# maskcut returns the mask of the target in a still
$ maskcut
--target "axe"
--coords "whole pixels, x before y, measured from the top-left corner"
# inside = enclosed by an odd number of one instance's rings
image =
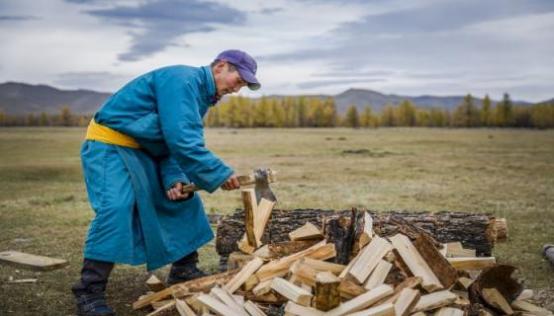
[[[272,201],[276,201],[276,198],[269,186],[269,183],[275,182],[275,178],[276,172],[268,168],[257,168],[259,169],[254,169],[253,173],[249,175],[241,175],[237,177],[239,182],[241,186],[245,186],[254,184],[257,202],[259,203],[262,198]],[[201,189],[193,183],[183,186],[182,193],[192,193]]]

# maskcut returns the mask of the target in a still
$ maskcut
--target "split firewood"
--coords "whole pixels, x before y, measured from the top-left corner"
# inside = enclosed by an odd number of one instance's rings
[[[358,251],[362,249],[364,247],[370,242],[374,235],[373,226],[373,219],[370,214],[366,211],[364,212],[363,213],[363,220],[361,233],[359,235],[357,242],[357,249]]]
[[[321,272],[325,271],[333,273],[333,274],[338,275],[345,269],[345,265],[338,264],[325,261],[321,260],[318,260],[307,257],[306,257],[299,260],[300,261],[304,264],[316,270]]]
[[[228,316],[245,316],[241,313],[240,313],[233,309],[228,307],[228,306],[219,300],[207,294],[203,294],[198,297],[198,300],[212,311],[219,315]]]
[[[276,259],[290,255],[306,249],[320,242],[319,240],[301,240],[297,241],[289,241],[271,244],[267,244],[261,247],[253,253],[253,254],[266,260]]]
[[[271,216],[272,211],[274,206],[276,202],[272,201],[262,198],[257,206],[257,210],[254,217],[254,232],[257,248],[262,244],[261,240],[265,230],[267,224]]]
[[[250,254],[238,251],[230,254],[227,263],[227,269],[229,270],[242,268],[242,267],[253,259],[254,259],[255,255]]]
[[[166,287],[161,280],[160,280],[153,274],[147,279],[146,284],[151,291],[156,292],[160,291],[166,288]]]
[[[393,290],[391,286],[384,284],[374,289],[356,297],[348,301],[343,303],[337,307],[325,313],[326,316],[340,316],[352,313],[363,309],[369,307],[379,300],[393,293]]]
[[[306,224],[289,233],[289,237],[291,241],[303,240],[318,239],[322,239],[323,237],[321,230],[313,224],[309,222],[306,223]]]
[[[456,308],[448,307],[443,307],[435,312],[433,315],[434,316],[464,316],[464,311],[460,309]]]
[[[399,284],[394,288],[394,293],[389,297],[381,301],[378,301],[377,304],[386,303],[395,303],[398,298],[403,290],[408,288],[411,289],[415,288],[421,284],[422,280],[420,277],[410,277],[408,278],[407,278]]]
[[[426,263],[427,263],[431,270],[439,280],[444,288],[450,288],[456,281],[458,277],[456,269],[449,263],[447,259],[442,256],[431,240],[430,240],[426,234],[418,234],[413,244],[416,249]]]
[[[514,313],[514,312],[510,305],[504,296],[495,288],[485,288],[481,290],[481,295],[484,300],[490,305],[500,310],[505,314],[510,315]]]
[[[371,273],[364,287],[368,290],[370,290],[384,283],[385,280],[392,267],[392,264],[387,261],[381,259],[375,268]]]
[[[270,279],[265,281],[264,281],[257,284],[252,290],[253,294],[257,296],[261,296],[270,292],[271,290],[271,284],[272,280]]]
[[[11,265],[16,267],[34,270],[39,271],[49,271],[57,269],[64,267],[68,265],[68,261],[61,259],[53,258],[25,253],[16,251],[4,251],[0,253],[0,263]]]
[[[217,287],[215,287],[211,289],[210,294],[214,297],[218,299],[225,304],[228,308],[232,309],[237,313],[240,315],[245,316],[249,316],[242,306],[242,304],[237,303],[237,301],[231,295],[231,294],[224,289]]]
[[[398,234],[389,238],[400,256],[404,262],[413,274],[414,276],[418,276],[422,278],[422,286],[427,292],[432,292],[443,288],[442,284],[434,273],[411,242],[405,235]]]
[[[257,206],[256,197],[254,189],[243,189],[241,192],[242,200],[245,210],[245,232],[247,241],[252,247],[256,248],[258,247],[254,231],[255,214],[257,213]]]
[[[488,267],[494,266],[496,263],[496,259],[493,257],[462,257],[460,258],[449,258],[447,259],[452,266],[458,270],[482,270]]]
[[[475,281],[471,279],[466,277],[459,277],[457,281],[463,289],[467,291],[471,285],[471,284]]]
[[[344,279],[343,279],[340,284],[339,286],[339,290],[341,297],[348,300],[358,296],[367,292],[367,290],[363,287],[357,284],[352,277],[348,277]]]
[[[537,306],[529,302],[522,300],[515,300],[511,303],[511,307],[515,310],[519,311],[528,312],[538,316],[552,316],[553,314],[552,312],[547,310],[547,309]]]
[[[251,316],[267,316],[256,304],[251,301],[248,301],[244,303],[244,307],[250,315]]]
[[[169,302],[163,306],[162,306],[158,308],[152,312],[146,315],[147,316],[151,316],[162,315],[166,313],[171,310],[175,309],[175,304],[176,304],[174,300],[171,300],[171,302]]]
[[[395,303],[394,302],[395,314],[397,316],[405,316],[409,315],[411,311],[417,303],[420,298],[420,291],[414,289],[404,288],[400,293]]]
[[[196,316],[196,314],[188,304],[184,301],[180,299],[175,299],[175,305],[177,310],[180,315],[181,316]]]
[[[395,316],[395,312],[394,305],[391,303],[387,303],[375,306],[374,306],[368,309],[356,312],[349,314],[349,316]]]
[[[133,309],[140,309],[149,305],[153,302],[159,301],[171,296],[179,298],[188,295],[199,292],[207,292],[216,285],[221,285],[229,281],[239,270],[232,270],[229,271],[204,277],[181,283],[176,284],[161,291],[150,294],[140,298],[135,302],[133,304]]]
[[[313,295],[307,291],[295,285],[280,277],[273,278],[273,280],[271,285],[272,289],[281,295],[290,300],[298,304],[305,306],[310,306]]]
[[[306,316],[323,316],[326,314],[322,311],[320,311],[314,308],[309,307],[297,304],[292,301],[289,301],[285,306],[285,315]]]
[[[233,277],[227,284],[223,287],[232,294],[258,270],[263,264],[263,260],[257,257],[256,257],[245,265],[240,271],[240,272],[233,276]]]
[[[392,249],[392,245],[387,241],[380,237],[376,236],[369,244],[361,250],[360,255],[356,260],[354,264],[348,272],[351,275],[360,283],[364,283],[369,275],[377,265],[385,254]]]
[[[298,260],[292,264],[289,270],[292,276],[298,281],[309,285],[314,286],[316,282],[316,276],[318,271],[311,267],[305,264],[304,264],[303,258]]]
[[[461,242],[450,242],[445,244],[446,246],[446,257],[450,258],[463,257],[476,257],[476,251],[473,249],[468,249],[464,248]]]
[[[528,300],[532,298],[533,298],[534,294],[533,290],[529,289],[524,289],[516,298],[515,300]]]
[[[319,272],[316,276],[316,280],[314,294],[314,303],[316,308],[323,311],[327,311],[332,309],[336,307],[340,304],[340,297],[339,287],[341,280],[336,276],[330,272]]]
[[[435,292],[429,294],[423,295],[420,298],[418,302],[412,311],[413,312],[423,312],[441,307],[446,306],[452,303],[457,299],[457,295],[447,290]]]
[[[154,310],[156,310],[160,308],[164,307],[168,304],[174,302],[174,299],[165,299],[167,300],[163,300],[155,302],[152,303],[151,306]]]

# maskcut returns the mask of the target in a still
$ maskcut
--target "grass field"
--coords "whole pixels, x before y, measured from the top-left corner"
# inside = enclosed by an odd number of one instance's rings
[[[212,149],[240,173],[247,173],[253,167],[267,166],[279,171],[279,182],[272,187],[279,199],[280,208],[309,208],[343,209],[355,206],[381,211],[392,210],[451,210],[473,212],[488,212],[508,220],[509,240],[496,246],[494,253],[498,261],[518,266],[527,287],[536,290],[536,299],[554,309],[554,271],[541,256],[542,244],[554,242],[554,131],[483,129],[382,129],[373,130],[329,129],[268,129],[240,130],[214,129],[206,131],[208,147]],[[38,273],[0,265],[0,315],[72,315],[74,308],[70,288],[79,275],[84,237],[93,214],[88,204],[80,169],[79,148],[85,130],[76,128],[0,128],[0,250],[16,250],[68,259],[71,264],[66,268],[50,272]],[[146,291],[144,283],[147,277],[144,267],[117,266],[111,277],[108,292],[109,299],[119,315],[144,315],[133,311],[130,306],[135,299]],[[203,194],[207,212],[228,213],[240,206],[240,193],[219,191],[211,195]],[[216,270],[216,261],[212,244],[201,250],[202,268]],[[7,282],[11,275],[14,279],[37,278],[37,284],[11,284]],[[167,267],[155,273],[161,278],[165,278]]]

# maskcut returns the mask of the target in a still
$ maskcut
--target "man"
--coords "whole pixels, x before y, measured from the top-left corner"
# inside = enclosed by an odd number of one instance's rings
[[[214,238],[198,193],[186,194],[181,191],[183,184],[191,183],[211,193],[220,187],[225,190],[237,189],[240,185],[233,171],[205,147],[203,133],[203,118],[210,106],[214,105],[223,95],[239,91],[244,85],[255,91],[261,87],[256,77],[257,64],[254,59],[242,50],[228,50],[219,54],[212,64],[204,67],[172,66],[154,70],[131,81],[107,100],[95,115],[88,128],[86,140],[81,149],[82,166],[90,203],[96,215],[90,225],[84,248],[84,261],[80,280],[72,287],[79,315],[114,315],[113,310],[107,306],[104,295],[109,275],[115,263],[136,265],[146,263],[148,271],[172,263],[168,283],[173,284],[205,275],[197,267],[197,249]]]

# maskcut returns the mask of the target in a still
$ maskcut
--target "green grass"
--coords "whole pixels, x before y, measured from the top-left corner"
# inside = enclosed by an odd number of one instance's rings
[[[329,129],[258,129],[238,130],[214,129],[206,131],[207,145],[240,173],[247,173],[254,167],[266,166],[278,170],[278,183],[272,186],[279,200],[280,208],[309,208],[344,209],[352,207],[366,207],[373,210],[410,210],[486,212],[509,219],[509,240],[496,246],[494,253],[498,261],[518,266],[527,287],[535,289],[539,300],[553,309],[554,271],[541,256],[542,244],[554,242],[554,131],[487,129],[382,129],[373,130]],[[92,214],[88,204],[80,169],[79,150],[85,130],[77,128],[0,128],[0,250],[15,250],[68,259],[71,264],[66,268],[50,272],[38,273],[0,265],[0,315],[71,315],[74,309],[70,288],[79,275],[83,242]],[[145,292],[144,282],[147,277],[144,267],[118,266],[113,272],[108,291],[110,301],[120,315],[142,315],[132,311],[130,306],[137,297]],[[203,194],[207,212],[230,213],[240,206],[240,193],[219,191],[211,195]],[[217,263],[212,244],[201,250],[202,267],[214,272]],[[6,282],[11,275],[16,279],[37,277],[38,284],[10,284]],[[163,279],[167,272],[166,268],[156,272]]]

